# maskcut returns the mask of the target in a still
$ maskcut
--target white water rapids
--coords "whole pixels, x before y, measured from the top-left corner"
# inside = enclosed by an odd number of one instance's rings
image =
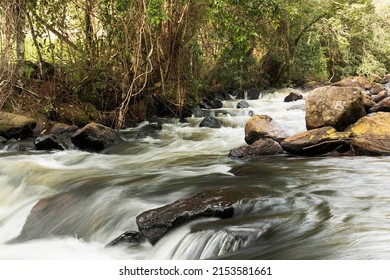
[[[197,259],[220,258],[245,259],[390,259],[390,190],[386,183],[389,179],[390,157],[371,157],[309,158],[282,156],[257,158],[249,160],[235,160],[228,157],[230,149],[244,145],[244,127],[251,114],[268,114],[291,134],[305,130],[304,100],[291,103],[282,102],[291,89],[265,93],[257,100],[247,100],[250,109],[234,109],[239,100],[225,101],[223,110],[214,110],[214,114],[225,124],[222,129],[198,128],[202,118],[190,118],[187,123],[172,122],[163,125],[163,129],[143,139],[136,139],[129,136],[137,132],[140,127],[122,132],[126,141],[99,154],[73,150],[57,152],[13,152],[6,148],[0,152],[0,259]],[[138,229],[134,218],[142,212],[191,196],[200,189],[238,188],[250,194],[247,199],[239,201],[235,215],[229,219],[200,219],[175,229],[153,246],[146,242],[138,246],[121,246],[105,249],[106,244],[125,231]],[[28,236],[23,240],[15,241],[21,232],[32,208],[40,199],[57,196],[58,200],[50,213],[46,213],[40,224],[27,228]]]

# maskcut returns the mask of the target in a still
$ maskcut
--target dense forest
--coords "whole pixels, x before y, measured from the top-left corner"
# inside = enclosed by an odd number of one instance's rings
[[[180,116],[183,108],[197,103],[202,93],[219,89],[246,89],[251,87],[288,86],[298,86],[310,81],[335,81],[347,76],[361,75],[372,79],[390,72],[390,9],[387,1],[353,0],[133,0],[0,0],[0,110],[16,111],[29,104],[51,119],[62,113],[57,109],[64,104],[88,103],[111,119],[110,126],[121,128],[126,119],[144,119],[147,114],[158,115],[162,110],[168,115]],[[22,94],[24,102],[17,101]]]

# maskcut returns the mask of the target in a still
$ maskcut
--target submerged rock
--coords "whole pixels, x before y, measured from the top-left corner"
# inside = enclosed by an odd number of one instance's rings
[[[34,136],[33,135],[33,130],[37,125],[36,121],[30,118],[23,116],[6,112],[0,112],[0,136],[1,136],[7,139],[15,138],[16,139],[22,139]]]
[[[102,150],[108,147],[109,145],[116,144],[122,141],[120,137],[119,132],[103,125],[95,123],[91,123],[78,130],[71,136],[71,140],[74,145],[79,148],[83,150],[88,150],[97,152]]]
[[[329,126],[333,127],[339,131],[343,131],[348,126],[356,122],[357,120],[366,115],[363,99],[363,93],[360,88],[348,87],[323,87],[314,90],[306,97],[306,126],[308,130]]]
[[[251,117],[246,124],[245,129],[245,142],[250,145],[260,139],[265,138],[270,138],[280,143],[282,141],[289,136],[270,116],[264,115],[256,115]]]
[[[111,247],[116,246],[120,244],[126,243],[127,244],[139,244],[145,241],[146,239],[140,232],[134,231],[126,231],[126,232],[122,234],[118,237],[113,240],[106,245],[105,247]]]
[[[207,116],[202,120],[202,121],[199,126],[200,127],[218,128],[221,128],[222,126],[222,124],[220,120],[211,115]]]
[[[241,102],[240,100],[236,106],[237,109],[243,109],[248,108],[250,107],[247,101],[243,100],[241,100]]]
[[[330,127],[323,127],[321,128],[315,129],[299,133],[290,137],[286,138],[281,144],[282,148],[287,152],[298,155],[312,156],[325,154],[334,151],[347,152],[349,149],[349,142],[350,132],[337,132],[334,128]]]
[[[185,223],[201,217],[212,217],[227,218],[232,217],[234,212],[233,199],[226,193],[222,190],[206,190],[196,194],[192,197],[185,199],[181,199],[165,206],[147,211],[137,216],[136,220],[139,230],[147,239],[151,244],[155,244],[157,242],[167,233],[171,230]]]
[[[269,138],[265,138],[259,140],[248,146],[242,146],[238,148],[232,149],[229,154],[230,157],[237,158],[245,158],[259,156],[265,156],[272,155],[283,154],[284,152],[280,144],[274,140]]]
[[[384,112],[379,112],[372,115],[361,118],[356,124],[354,124],[350,130],[352,136],[351,144],[353,148],[358,155],[390,155],[390,113]]]

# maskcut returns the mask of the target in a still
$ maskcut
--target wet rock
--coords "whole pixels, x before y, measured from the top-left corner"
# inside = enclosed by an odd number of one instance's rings
[[[223,108],[223,104],[221,100],[217,99],[213,99],[215,100],[210,101],[210,107],[213,109],[218,109]]]
[[[348,140],[350,136],[350,132],[337,132],[334,128],[330,127],[323,127],[321,128],[315,129],[299,133],[290,137],[286,138],[281,144],[282,148],[287,152],[292,153],[290,154],[309,156],[322,155],[334,151],[340,151],[344,152],[349,150],[349,144]]]
[[[65,150],[67,149],[67,145],[57,136],[52,134],[48,135],[44,135],[36,138],[34,142],[34,144],[37,150],[49,150],[47,151],[54,150]]]
[[[147,124],[141,127],[139,131],[136,136],[137,139],[141,139],[147,137],[155,135],[157,132],[162,130],[163,129],[162,124],[157,122],[158,123],[153,123]]]
[[[259,99],[260,93],[261,95],[261,90],[256,88],[252,88],[247,91],[247,99],[250,100],[255,100]]]
[[[350,130],[352,136],[351,144],[353,148],[358,155],[390,155],[390,113],[386,112],[379,112],[362,118],[355,124],[354,124]]]
[[[348,87],[333,87],[324,87],[313,90],[306,98],[306,126],[308,130],[329,126],[333,127],[339,131],[343,131],[347,126],[356,122],[357,120],[366,115],[363,99],[363,93],[360,88]]]
[[[359,87],[365,90],[367,90],[371,88],[372,87],[372,83],[365,77],[360,76],[356,76],[354,77],[348,77],[332,84],[332,86],[343,87]]]
[[[383,90],[376,95],[374,97],[373,101],[377,103],[388,97],[389,97],[389,95],[386,90]]]
[[[20,140],[12,139],[8,140],[6,144],[4,145],[3,149],[9,152],[26,152],[35,150],[34,140],[32,138],[29,138]]]
[[[7,139],[15,138],[16,139],[24,139],[33,136],[33,131],[37,124],[36,121],[30,118],[23,116],[6,112],[0,112],[0,136],[1,136]]]
[[[207,116],[202,120],[202,121],[199,126],[200,127],[218,128],[221,128],[222,126],[222,124],[220,120],[211,115]]]
[[[265,156],[272,155],[283,154],[284,152],[280,144],[274,140],[269,138],[265,138],[259,140],[248,146],[242,146],[238,148],[232,149],[229,154],[230,157],[237,158],[247,158],[259,156]]]
[[[196,194],[192,197],[185,199],[181,199],[165,206],[147,211],[137,216],[136,220],[139,230],[147,239],[151,244],[155,244],[167,233],[171,230],[183,224],[201,217],[211,217],[228,218],[233,216],[234,212],[234,206],[233,199],[226,193],[222,190],[206,190]]]
[[[83,150],[93,151],[97,152],[102,150],[108,147],[109,145],[116,144],[122,141],[119,135],[119,132],[103,125],[95,123],[91,123],[78,130],[71,136],[71,140],[74,145],[79,148]]]
[[[106,245],[105,247],[111,247],[119,245],[124,243],[127,244],[139,244],[145,241],[146,239],[140,232],[134,231],[126,231],[126,232],[122,234],[118,237],[113,240]]]
[[[245,129],[245,139],[246,143],[250,145],[260,139],[265,138],[270,138],[280,143],[280,142],[284,140],[288,135],[272,118],[266,115],[256,115],[251,117],[246,124]]]
[[[306,109],[306,104],[296,104],[294,105],[293,105],[287,108],[287,111],[294,110],[300,110],[305,111]]]
[[[384,85],[380,84],[374,84],[372,88],[371,87],[370,92],[372,95],[376,95],[380,93],[380,92],[385,90],[385,89]]]
[[[284,102],[293,102],[298,100],[303,99],[303,98],[302,94],[296,92],[292,92],[287,96],[285,97]]]
[[[369,109],[369,113],[380,112],[390,112],[390,97],[387,97],[382,100],[374,106]]]
[[[241,100],[236,106],[237,109],[243,109],[248,108],[250,107],[247,101],[243,100]]]
[[[245,99],[245,91],[243,90],[236,90],[232,92],[232,96],[233,96],[237,99]]]

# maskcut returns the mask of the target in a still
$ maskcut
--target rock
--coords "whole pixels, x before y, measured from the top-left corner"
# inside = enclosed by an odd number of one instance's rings
[[[367,78],[359,76],[354,76],[356,77],[349,77],[342,80],[334,83],[332,84],[333,86],[344,87],[359,87],[365,90],[367,90],[371,88],[372,86],[372,84]]]
[[[236,90],[232,92],[232,96],[233,96],[237,99],[245,99],[245,91],[243,90]]]
[[[291,102],[296,101],[302,99],[303,99],[303,98],[302,94],[296,92],[292,92],[287,96],[285,97],[284,102]]]
[[[376,95],[380,93],[380,92],[385,90],[385,89],[384,85],[380,84],[374,84],[372,88],[371,87],[370,92],[372,95]]]
[[[69,124],[73,124],[79,127],[82,127],[89,123],[89,117],[87,113],[82,109],[81,108],[70,105],[64,105],[63,107],[55,108],[55,113],[58,117],[58,121]]]
[[[237,109],[243,109],[248,108],[250,107],[247,101],[243,100],[241,100],[241,102],[240,100],[236,106]]]
[[[122,234],[118,237],[113,240],[106,245],[105,247],[111,247],[116,246],[123,243],[130,244],[139,244],[145,241],[146,239],[140,232],[132,231],[126,231],[126,232]]]
[[[347,132],[337,132],[334,128],[330,127],[323,127],[321,128],[315,129],[299,133],[290,137],[286,138],[281,144],[282,148],[287,152],[292,153],[290,154],[309,156],[322,155],[334,151],[339,151],[343,152],[349,150],[349,144],[348,140],[351,135]]]
[[[37,124],[36,121],[30,118],[23,116],[6,112],[0,112],[0,136],[1,136],[7,139],[15,138],[16,139],[22,139],[34,136],[33,135],[33,131]]]
[[[234,212],[233,199],[222,190],[206,190],[196,194],[192,197],[185,199],[181,199],[165,206],[147,211],[142,213],[136,217],[136,220],[139,230],[147,239],[151,244],[155,244],[167,233],[171,230],[185,223],[201,217],[211,217],[228,218],[233,216]]]
[[[140,139],[155,135],[157,132],[162,130],[163,129],[162,124],[157,122],[158,123],[153,123],[147,124],[141,127],[139,131],[136,136],[137,139]]]
[[[251,117],[246,124],[245,129],[245,142],[250,145],[262,138],[270,138],[280,143],[280,142],[284,140],[288,135],[272,118],[266,115],[256,115]]]
[[[75,125],[70,125],[62,123],[53,123],[50,129],[48,129],[48,133],[51,134],[59,135],[62,134],[72,134],[78,130],[78,127]]]
[[[366,112],[368,112],[370,108],[376,105],[375,101],[372,98],[369,94],[365,93],[363,95],[363,101],[364,107]]]
[[[353,148],[358,155],[390,155],[390,113],[386,112],[379,112],[362,118],[355,124],[354,124],[350,130],[352,136],[351,144]]]
[[[223,108],[223,104],[221,100],[217,99],[213,99],[215,100],[210,101],[210,105],[211,109],[218,109]]]
[[[100,151],[106,148],[110,145],[118,143],[122,141],[119,135],[119,132],[103,125],[95,123],[91,123],[78,130],[71,136],[71,140],[74,145],[79,148],[83,150],[95,151],[96,152]]]
[[[381,83],[384,84],[390,83],[390,74],[387,74],[386,76],[381,79]]]
[[[343,131],[347,126],[356,122],[357,120],[366,115],[363,99],[363,93],[360,88],[348,87],[334,87],[330,86],[316,89],[309,93],[306,99],[306,126],[308,130],[328,126],[333,127],[339,131]]]
[[[37,150],[46,150],[50,151],[51,150],[66,150],[66,144],[58,137],[56,135],[50,134],[51,135],[46,135],[38,137],[35,139],[34,144]]]
[[[259,99],[260,93],[261,95],[261,90],[256,88],[252,88],[247,91],[247,99],[250,100],[255,100]]]
[[[200,127],[218,128],[221,128],[222,126],[222,124],[220,120],[211,115],[207,116],[202,120],[202,121],[199,126]]]
[[[377,103],[388,97],[389,97],[389,95],[386,90],[384,90],[380,92],[374,97],[373,101]]]
[[[304,103],[302,104],[295,104],[287,108],[287,111],[294,110],[298,110],[305,111],[306,109],[306,104]]]
[[[268,138],[258,140],[249,146],[242,146],[238,148],[230,150],[229,156],[235,158],[246,158],[260,156],[264,156],[281,154],[285,153],[279,143],[272,139]]]
[[[12,139],[8,140],[3,149],[8,152],[26,152],[35,150],[35,147],[33,139],[29,138],[25,139],[19,140]]]
[[[374,106],[369,109],[369,113],[380,112],[378,111],[386,112],[390,112],[390,97],[388,97],[382,100]]]

